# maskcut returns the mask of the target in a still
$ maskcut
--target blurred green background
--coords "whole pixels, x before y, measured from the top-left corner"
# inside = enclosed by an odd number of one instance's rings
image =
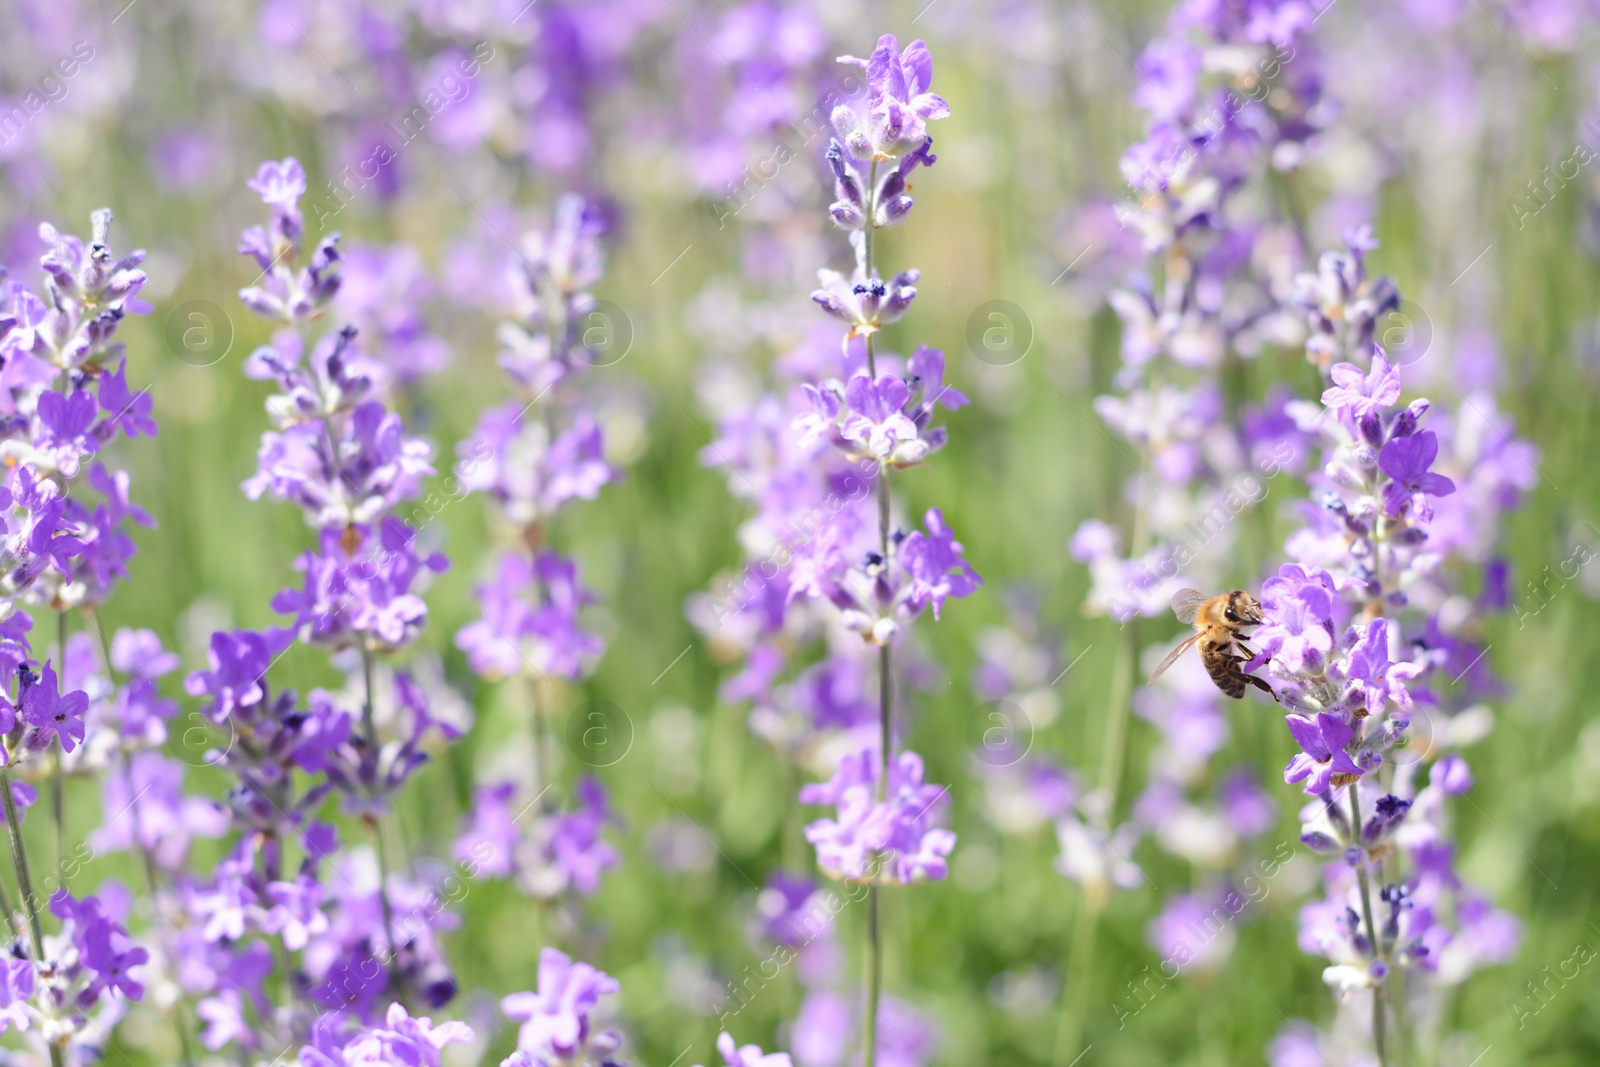
[[[886,346],[944,348],[954,383],[979,401],[948,418],[951,446],[897,484],[918,509],[941,506],[988,587],[920,631],[921,647],[948,678],[917,694],[910,744],[928,758],[930,780],[950,783],[958,845],[948,882],[886,892],[887,989],[934,1015],[945,1032],[936,1064],[1055,1063],[1060,977],[1081,892],[1053,871],[1054,835],[1004,836],[985,819],[968,753],[975,634],[1006,619],[1004,592],[1025,588],[1060,635],[1062,663],[1090,650],[1057,687],[1062,709],[1034,745],[1092,776],[1098,763],[1117,628],[1079,612],[1089,583],[1065,542],[1086,517],[1121,521],[1127,462],[1097,427],[1091,404],[1118,365],[1119,325],[1072,260],[1090,241],[1074,219],[1083,197],[1120,194],[1117,159],[1143,122],[1127,101],[1136,79],[1130,60],[1167,17],[1165,3],[1002,4],[939,0],[934,4],[820,5],[830,50],[864,53],[881,31],[928,37],[953,116],[938,128],[941,164],[917,180],[918,211],[879,245],[885,271],[920,266],[923,293]],[[580,559],[610,645],[596,673],[561,695],[555,725],[586,700],[614,701],[635,732],[626,758],[597,772],[626,824],[616,835],[625,861],[590,902],[581,955],[619,978],[631,1056],[642,1063],[706,1062],[716,1030],[708,999],[758,958],[745,933],[757,886],[784,861],[797,780],[714,694],[728,672],[684,618],[684,602],[741,561],[735,531],[747,512],[696,456],[714,429],[697,396],[705,349],[684,314],[711,279],[738,275],[742,248],[670,139],[631,136],[634,96],[673,100],[672,44],[719,8],[685,3],[659,9],[626,58],[637,87],[596,108],[599,154],[589,179],[616,199],[620,217],[599,295],[625,308],[636,333],[627,359],[595,373],[646,416],[635,437],[618,445],[626,480],[562,514],[551,541]],[[123,12],[87,6],[73,14],[116,79],[100,99],[88,87],[35,117],[37,141],[8,158],[0,222],[87,231],[86,211],[111,205],[120,241],[149,248],[154,314],[125,324],[132,382],[150,384],[161,436],[123,448],[136,496],[160,524],[139,533],[131,580],[105,612],[110,625],[154,627],[197,669],[210,628],[275,623],[268,604],[312,536],[293,507],[244,499],[265,414],[240,362],[268,333],[234,298],[253,273],[233,245],[260,205],[242,185],[260,159],[297,155],[317,183],[336,170],[326,116],[267,85],[272,53],[236,45],[257,38],[255,6],[144,1]],[[1514,591],[1564,559],[1600,516],[1600,333],[1596,329],[1596,183],[1592,165],[1521,225],[1511,202],[1575,144],[1592,95],[1595,51],[1542,49],[1506,34],[1502,7],[1464,8],[1447,31],[1431,37],[1393,5],[1345,0],[1318,27],[1330,93],[1350,99],[1337,139],[1296,180],[1305,204],[1360,188],[1383,244],[1372,262],[1426,311],[1438,345],[1437,396],[1452,403],[1450,343],[1468,325],[1488,327],[1501,352],[1500,402],[1542,454],[1542,479],[1506,531]],[[1588,1064],[1600,1061],[1600,980],[1587,968],[1521,1029],[1510,1003],[1581,943],[1600,947],[1600,735],[1582,679],[1600,674],[1600,575],[1586,571],[1522,626],[1513,614],[1485,620],[1492,664],[1507,683],[1492,735],[1471,752],[1478,785],[1454,816],[1464,874],[1527,924],[1520,956],[1447,992],[1443,1064]],[[1143,933],[1161,900],[1149,884],[1118,896],[1105,914],[1093,978],[1086,1064],[1255,1064],[1288,1015],[1325,1022],[1333,1010],[1316,961],[1294,945],[1300,892],[1283,883],[1239,930],[1233,955],[1209,981],[1180,980],[1120,1031],[1111,1005],[1158,955]],[[454,565],[427,593],[432,615],[424,641],[480,713],[476,730],[420,775],[398,812],[398,833],[410,855],[445,855],[479,766],[529,727],[518,691],[477,682],[450,639],[474,615],[491,536],[485,503],[474,496],[444,507],[433,531]],[[483,204],[499,199],[545,214],[564,181],[495,152],[419,143],[407,190],[392,204],[361,201],[337,221],[350,241],[412,241],[437,273],[451,237],[483,230]],[[426,314],[454,352],[452,369],[427,381],[407,412],[445,461],[504,387],[494,361],[493,312],[437,298]],[[449,950],[466,996],[528,988],[551,921],[508,884],[472,884]],[[223,152],[202,186],[179,193],[153,179],[146,154],[159,129],[182,118],[226,133]],[[1375,67],[1437,60],[1455,55],[1480,81],[1463,117],[1375,90]],[[970,316],[995,298],[1024,309],[1036,341],[1015,366],[988,368],[967,352]],[[1283,487],[1245,520],[1235,578],[1253,582],[1279,555],[1295,490]],[[1271,786],[1291,743],[1257,701],[1230,708],[1229,757],[1254,759]],[[170,322],[194,300],[219,308],[233,343],[219,362],[201,367],[169,345]],[[716,846],[701,869],[666,873],[645,846],[653,826],[692,819]],[[738,1039],[768,1045],[801,996],[789,973],[738,1017]],[[7,0],[5,90],[27,85],[35,5]],[[296,650],[279,668],[278,684],[304,689],[333,679],[320,657]],[[1250,365],[1244,388],[1257,396],[1278,379],[1306,389],[1303,366],[1265,359]],[[1162,892],[1182,888],[1190,870],[1146,843],[1137,858]],[[1123,803],[1141,786],[1152,728],[1132,720]],[[95,790],[75,785],[69,805],[85,833],[97,822]],[[1282,788],[1275,841],[1295,839],[1294,795]],[[856,951],[862,916],[846,910],[839,942]],[[759,367],[777,346],[753,344],[746,356]],[[1165,621],[1144,627],[1150,642],[1177,631]],[[32,264],[11,258],[12,276],[32,281]],[[586,767],[567,757],[559,772],[567,783]],[[784,297],[803,307],[808,285]]]

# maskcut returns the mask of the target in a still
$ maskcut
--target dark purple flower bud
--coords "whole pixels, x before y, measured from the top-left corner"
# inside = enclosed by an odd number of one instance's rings
[[[1370,848],[1386,840],[1398,823],[1403,820],[1411,805],[1411,801],[1390,795],[1386,795],[1378,800],[1373,814],[1362,827],[1362,842]]]
[[[1374,449],[1381,447],[1384,442],[1384,438],[1381,421],[1376,411],[1368,411],[1359,418],[1358,425],[1359,431],[1363,439]],[[1370,462],[1364,462],[1363,466],[1371,466]]]
[[[914,199],[908,194],[901,194],[880,202],[879,209],[880,225],[887,226],[896,225],[904,219],[914,205]]]
[[[845,200],[839,200],[830,205],[829,213],[834,223],[844,229],[855,229],[862,225],[865,217],[861,209]]]
[[[317,246],[307,270],[310,284],[307,288],[307,295],[314,304],[324,304],[333,298],[342,283],[342,275],[339,267],[341,258],[336,247],[341,235],[336,232],[324,238]]]
[[[1321,831],[1308,831],[1301,834],[1300,841],[1313,851],[1321,855],[1334,855],[1339,853],[1341,849],[1341,843],[1331,836]]]
[[[848,202],[859,209],[864,207],[860,184],[852,169],[845,160],[843,150],[838,141],[834,140],[827,151],[826,158],[835,176],[835,190],[839,200]]]

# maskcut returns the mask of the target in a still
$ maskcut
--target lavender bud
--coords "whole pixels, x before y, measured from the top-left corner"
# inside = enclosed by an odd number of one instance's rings
[[[1331,836],[1320,831],[1309,831],[1301,834],[1300,841],[1313,851],[1321,855],[1336,855],[1340,850],[1341,846],[1339,842]]]
[[[895,225],[902,221],[909,213],[915,201],[909,194],[902,194],[879,206],[880,225]]]
[[[830,205],[829,213],[835,224],[845,229],[854,229],[860,227],[864,221],[865,217],[861,209],[856,205],[842,198]]]

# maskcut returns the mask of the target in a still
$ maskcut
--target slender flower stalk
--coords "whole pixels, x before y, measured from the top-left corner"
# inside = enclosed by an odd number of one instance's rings
[[[942,387],[943,358],[923,348],[909,362],[909,375],[880,374],[877,333],[905,313],[915,295],[916,270],[903,272],[886,285],[879,277],[873,257],[876,229],[902,221],[912,206],[905,180],[915,168],[935,163],[925,123],[948,116],[949,104],[929,91],[933,60],[920,39],[901,51],[893,35],[883,35],[870,59],[840,58],[865,70],[869,94],[861,112],[847,104],[835,108],[830,119],[838,136],[826,152],[838,196],[829,213],[850,234],[857,262],[850,280],[826,270],[813,300],[826,312],[849,325],[843,345],[848,360],[851,340],[863,340],[866,370],[842,384],[835,380],[805,387],[814,412],[794,422],[809,440],[828,439],[876,482],[876,551],[869,551],[864,566],[831,576],[829,598],[846,611],[847,625],[878,646],[877,752],[863,751],[858,762],[847,758],[826,787],[808,786],[799,794],[802,802],[839,804],[839,820],[814,823],[806,830],[829,874],[866,881],[867,915],[864,955],[867,992],[860,1025],[863,1064],[876,1064],[883,965],[881,879],[892,864],[902,882],[921,872],[942,878],[955,835],[927,827],[927,811],[945,792],[922,785],[922,761],[913,753],[893,754],[894,642],[910,617],[931,601],[936,616],[945,597],[969,595],[980,583],[935,509],[927,513],[927,532],[902,533],[892,527],[891,473],[918,464],[945,443],[944,431],[926,428],[935,405],[965,402]],[[910,812],[904,805],[914,798],[924,809]],[[895,824],[914,832],[906,838]]]
[[[257,474],[243,485],[251,498],[267,495],[299,504],[317,542],[297,563],[304,582],[275,596],[272,607],[293,620],[287,628],[213,633],[209,669],[190,674],[185,688],[208,703],[203,714],[228,733],[210,760],[239,778],[226,810],[236,841],[209,881],[187,886],[187,905],[199,921],[183,928],[184,949],[210,962],[197,1013],[206,1024],[201,1042],[212,1052],[233,1044],[243,1057],[268,1043],[303,1047],[302,1063],[333,1054],[355,1063],[373,1041],[438,1043],[462,1039],[452,1025],[409,1017],[407,1003],[443,1006],[456,992],[435,935],[454,921],[442,907],[421,904],[432,890],[390,867],[380,824],[398,794],[428,758],[424,745],[460,736],[445,710],[451,701],[420,672],[389,667],[387,661],[417,640],[429,613],[418,592],[430,573],[445,569],[445,557],[420,550],[424,534],[395,515],[432,471],[429,444],[406,435],[403,419],[389,410],[378,388],[386,370],[354,345],[355,329],[347,326],[314,339],[310,325],[325,315],[342,283],[337,234],[328,235],[303,257],[305,173],[294,159],[263,163],[249,185],[270,209],[270,224],[245,230],[240,247],[261,268],[256,283],[239,294],[248,308],[283,327],[246,362],[246,374],[279,386],[266,405],[277,427],[263,435]],[[344,692],[273,693],[266,678],[273,664],[296,640],[326,651],[346,678]],[[337,830],[317,816],[330,793],[373,832],[375,848],[340,855]],[[278,1002],[265,998],[261,978],[278,969]],[[372,1036],[379,1024],[391,1028],[381,1040]]]
[[[44,959],[44,938],[37,895],[34,890],[26,848],[22,835],[20,814],[15,802],[9,768],[0,768],[0,801],[6,816],[9,843],[19,889],[25,905],[34,959]],[[51,1055],[53,1060],[59,1061],[59,1053]]]
[[[1386,1044],[1386,1031],[1384,997],[1381,992],[1375,991],[1372,1001],[1372,1032],[1376,1056],[1380,1067],[1387,1067]],[[1362,913],[1366,927],[1366,936],[1370,944],[1378,944],[1378,932],[1374,921],[1368,872],[1364,864],[1357,868]],[[1362,826],[1362,820],[1358,790],[1348,789],[1352,826]]]
[[[21,819],[12,792],[12,783],[8,767],[0,767],[0,802],[5,814],[12,857],[19,890],[25,905],[31,942],[31,959],[45,960],[45,943],[38,898],[34,890],[26,849],[21,830]],[[52,1067],[63,1067],[63,1051],[59,1043],[51,1041],[48,1047]]]
[[[601,873],[617,865],[618,853],[601,835],[615,821],[598,780],[587,776],[575,784],[571,809],[560,805],[547,736],[560,685],[579,681],[595,669],[605,647],[580,614],[596,597],[580,584],[578,562],[552,547],[558,517],[573,502],[594,499],[622,473],[607,460],[598,381],[623,357],[617,323],[591,290],[604,275],[607,220],[596,201],[571,192],[558,198],[547,228],[528,231],[506,273],[514,299],[511,318],[499,329],[499,361],[511,398],[484,411],[474,434],[458,446],[457,476],[466,491],[486,494],[504,544],[480,593],[483,616],[461,629],[454,637],[473,670],[489,681],[509,680],[528,700],[531,765],[527,774],[501,763],[490,770],[499,779],[479,787],[475,813],[464,822],[455,853],[464,858],[487,846],[503,852],[489,873],[506,877],[544,906],[568,905],[576,917],[578,902],[598,889]],[[594,767],[610,764],[619,724],[607,721],[583,733],[585,751],[575,754]],[[536,808],[524,825],[518,819],[527,804]],[[519,792],[528,799],[511,808]]]

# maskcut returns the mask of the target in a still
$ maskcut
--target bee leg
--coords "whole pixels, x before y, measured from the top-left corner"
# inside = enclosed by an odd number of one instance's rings
[[[1265,692],[1273,698],[1275,702],[1282,703],[1278,696],[1271,686],[1263,679],[1257,676],[1250,674],[1244,674],[1241,672],[1244,679],[1250,684],[1260,689]]]
[[[1243,660],[1246,661],[1254,659],[1258,655],[1241,641],[1234,642],[1236,648],[1243,653]]]

